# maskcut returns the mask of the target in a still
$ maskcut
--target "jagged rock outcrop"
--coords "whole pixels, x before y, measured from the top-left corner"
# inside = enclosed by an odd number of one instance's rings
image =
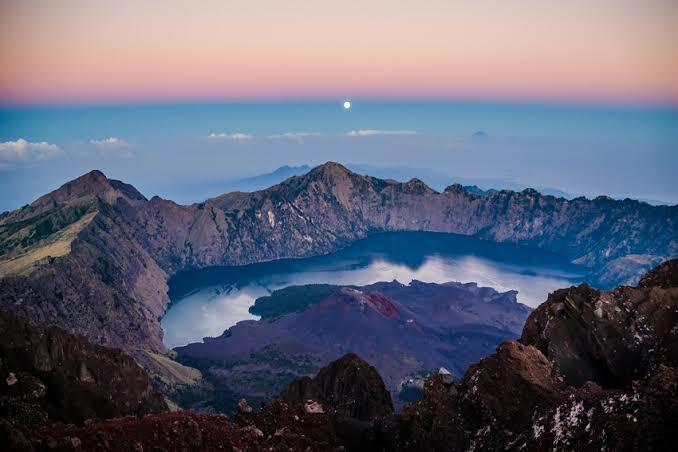
[[[423,399],[403,409],[395,450],[671,450],[678,438],[675,428],[678,423],[678,350],[675,345],[678,334],[678,287],[675,283],[678,267],[676,260],[666,263],[647,274],[637,288],[620,287],[610,292],[599,292],[584,285],[556,292],[529,317],[520,342],[509,341],[499,346],[496,353],[470,367],[459,385],[444,385],[439,375],[427,381]],[[637,340],[638,328],[642,328],[642,340]]]
[[[240,410],[235,419],[239,425],[256,427],[262,431],[264,438],[278,434],[299,435],[307,437],[321,448],[333,448],[346,447],[350,450],[374,450],[385,443],[381,436],[387,428],[392,429],[395,421],[390,395],[376,369],[356,355],[349,353],[320,370],[314,378],[304,377],[291,382],[271,404],[264,404],[259,412]]]
[[[376,369],[354,354],[349,353],[320,370],[314,378],[304,377],[294,381],[278,396],[279,400],[292,404],[309,405],[309,400],[319,403],[321,406],[330,407],[337,413],[352,418],[365,421],[393,413],[393,406],[390,395]]]
[[[650,271],[640,278],[638,285],[638,288],[648,288],[657,287],[666,289],[678,287],[678,259],[673,259],[663,263]]]
[[[22,427],[38,426],[57,421],[72,423],[80,423],[88,419],[101,419],[166,411],[167,406],[163,398],[153,390],[149,378],[133,359],[122,351],[90,344],[82,337],[69,334],[57,327],[38,327],[15,315],[0,312],[0,412],[0,418]]]
[[[661,265],[644,276],[637,287],[619,287],[609,292],[602,292],[584,285],[559,290],[550,295],[547,301],[538,307],[526,322],[521,341],[539,348],[553,364],[568,384],[579,386],[586,381],[594,381],[605,387],[626,387],[660,365],[678,366],[678,333],[675,327],[678,322],[678,285],[676,280],[678,260],[673,260]]]

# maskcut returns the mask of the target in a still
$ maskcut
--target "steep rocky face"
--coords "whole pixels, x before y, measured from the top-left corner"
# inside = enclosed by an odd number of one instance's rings
[[[531,245],[559,253],[590,268],[594,277],[609,263],[625,266],[624,260],[633,262],[633,270],[623,278],[635,279],[637,273],[660,258],[678,255],[678,208],[602,198],[566,200],[542,195],[530,189],[519,193],[502,191],[482,196],[471,193],[456,185],[438,194],[416,179],[404,184],[355,174],[338,164],[328,163],[273,187],[253,193],[231,193],[187,207],[157,198],[148,201],[130,186],[110,179],[95,171],[73,181],[27,207],[0,218],[0,307],[25,315],[36,322],[56,323],[95,342],[167,353],[162,344],[158,320],[169,302],[166,292],[166,280],[178,271],[216,265],[238,265],[273,259],[300,257],[329,253],[373,232],[406,230],[433,231],[472,235],[490,240]],[[600,274],[605,283],[619,282],[608,273]]]
[[[498,347],[497,352],[469,368],[459,385],[446,385],[440,377],[427,380],[423,399],[403,409],[396,448],[408,450],[484,449],[531,450],[671,450],[676,440],[675,424],[678,417],[678,381],[676,337],[678,333],[676,270],[676,260],[666,263],[646,275],[638,288],[622,287],[602,293],[583,286],[556,292],[529,317],[520,343],[509,341]],[[643,326],[642,341],[636,342],[636,329]],[[601,308],[603,316],[590,313]]]
[[[355,354],[347,354],[320,370],[314,378],[305,377],[294,381],[270,404],[262,405],[261,410],[254,412],[243,399],[234,422],[242,426],[261,429],[263,438],[288,435],[293,436],[300,435],[312,441],[312,448],[347,448],[351,450],[377,450],[384,444],[378,433],[394,423],[393,406],[389,394],[377,370]]]
[[[60,257],[45,256],[32,264],[32,271],[28,274],[8,275],[0,280],[0,307],[20,314],[37,323],[56,324],[70,331],[84,335],[94,344],[104,344],[132,349],[139,346],[152,350],[165,350],[161,340],[162,334],[158,320],[169,302],[167,295],[166,274],[140,245],[129,237],[129,211],[134,208],[123,199],[119,199],[115,205],[109,205],[96,198],[96,211],[93,218],[77,235],[71,244],[67,255]]]
[[[678,322],[678,291],[676,281],[677,259],[660,266],[643,277],[638,287],[620,287],[610,292],[602,292],[583,285],[557,291],[530,316],[523,331],[521,342],[538,347],[555,366],[568,384],[579,386],[586,381],[594,381],[605,387],[626,387],[661,364],[676,367],[678,363],[678,335],[674,327]]]
[[[561,399],[559,391],[562,387],[553,371],[552,365],[536,348],[508,340],[497,348],[496,354],[491,355],[470,367],[458,385],[447,384],[440,375],[429,378],[425,385],[423,398],[402,410],[400,422],[400,436],[396,440],[397,448],[405,450],[466,450],[470,449],[489,450],[520,448],[520,444],[515,444],[516,437],[530,428],[535,407],[549,406]]]
[[[57,327],[36,327],[18,316],[0,312],[0,412],[0,416],[12,423],[25,427],[58,421],[73,423],[80,423],[87,419],[103,419],[128,415],[140,415],[168,410],[163,398],[152,389],[149,378],[133,359],[122,351],[89,344],[83,337],[71,335]]]
[[[316,409],[322,409],[323,406],[332,407],[336,413],[352,418],[365,421],[393,413],[393,406],[390,395],[386,388],[377,370],[354,354],[349,353],[320,370],[314,378],[305,377],[294,381],[279,395],[279,399],[289,404],[310,405],[315,401],[321,405]]]
[[[0,245],[5,247],[0,259],[0,308],[16,312],[37,323],[56,324],[70,331],[85,335],[91,342],[132,349],[140,346],[155,351],[164,351],[158,318],[163,314],[168,303],[166,279],[167,275],[143,247],[129,235],[137,210],[147,202],[134,188],[121,182],[107,179],[101,172],[93,171],[40,198],[30,205],[11,213],[0,221]]]
[[[631,255],[653,257],[634,269],[629,277],[633,279],[639,270],[652,266],[658,256],[670,257],[677,253],[676,231],[678,224],[678,207],[656,207],[630,200],[616,201],[602,197],[591,200],[580,198],[571,201],[542,195],[532,189],[519,192],[502,191],[483,196],[471,193],[456,184],[439,194],[417,180],[401,183],[357,175],[334,163],[329,163],[268,189],[250,194],[232,193],[192,206],[184,207],[158,199],[152,200],[143,212],[139,234],[146,247],[159,257],[162,267],[171,271],[181,268],[241,264],[288,257],[301,257],[330,252],[350,242],[376,231],[418,230],[474,235],[494,241],[529,244],[568,256],[571,260],[595,270],[616,259]]]

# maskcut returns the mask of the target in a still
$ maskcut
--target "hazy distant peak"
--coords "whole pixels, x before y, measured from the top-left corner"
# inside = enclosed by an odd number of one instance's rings
[[[272,172],[275,173],[291,171],[309,170],[312,168],[307,165],[294,166],[288,165],[283,165]]]

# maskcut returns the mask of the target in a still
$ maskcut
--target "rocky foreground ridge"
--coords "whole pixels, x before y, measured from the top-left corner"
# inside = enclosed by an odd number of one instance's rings
[[[153,388],[149,377],[130,356],[121,350],[91,344],[83,337],[70,334],[55,326],[34,326],[24,319],[10,313],[0,311],[0,418],[4,418],[14,424],[28,429],[51,422],[81,423],[89,419],[101,419],[131,415],[142,415],[167,411],[168,407],[165,401]]]
[[[4,412],[0,425],[0,442],[15,450],[367,450],[410,451],[433,450],[675,450],[678,420],[678,259],[664,263],[643,277],[637,287],[620,287],[608,292],[595,290],[584,284],[555,292],[529,317],[520,340],[503,342],[494,353],[471,366],[457,384],[444,371],[427,379],[423,398],[394,415],[392,401],[377,370],[352,353],[327,366],[314,377],[294,381],[272,402],[255,411],[244,399],[233,421],[222,415],[199,415],[187,412],[131,417],[78,425],[43,423],[29,429]]]
[[[504,191],[483,195],[468,192],[456,183],[439,194],[417,179],[404,183],[358,175],[335,163],[328,163],[265,190],[252,193],[231,193],[186,207],[157,197],[148,200],[131,186],[105,177],[96,170],[68,183],[21,209],[0,215],[0,308],[21,314],[35,322],[57,324],[70,331],[82,334],[94,343],[126,348],[139,360],[155,366],[141,350],[165,353],[159,321],[169,303],[166,280],[181,271],[217,265],[240,265],[274,259],[312,256],[331,252],[370,234],[385,231],[432,231],[471,235],[492,241],[524,244],[557,252],[590,269],[590,280],[610,284],[637,280],[640,273],[663,260],[678,255],[678,206],[652,206],[632,200],[616,201],[605,197],[569,200],[542,195],[532,189],[520,192]]]

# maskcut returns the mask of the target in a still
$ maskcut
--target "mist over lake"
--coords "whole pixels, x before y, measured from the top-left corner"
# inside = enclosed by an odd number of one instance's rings
[[[339,252],[314,258],[276,261],[240,267],[226,267],[206,269],[180,274],[170,281],[171,305],[161,322],[165,344],[171,348],[222,334],[224,330],[242,320],[254,320],[258,318],[247,311],[256,299],[286,286],[319,283],[342,285],[365,285],[381,281],[396,280],[406,285],[413,280],[441,283],[451,281],[472,282],[501,291],[518,290],[517,301],[532,307],[542,303],[550,291],[583,281],[584,270],[567,262],[564,258],[545,251],[518,245],[492,243],[473,238],[449,234],[411,232],[381,234],[362,240]]]

